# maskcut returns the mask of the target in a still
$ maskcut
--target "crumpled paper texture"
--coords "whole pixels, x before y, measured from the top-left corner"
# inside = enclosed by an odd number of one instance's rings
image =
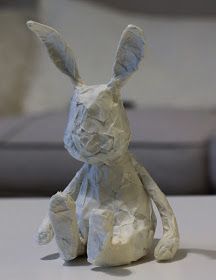
[[[98,266],[113,266],[131,263],[146,255],[151,248],[156,226],[156,219],[152,205],[153,200],[160,214],[164,231],[163,236],[155,248],[155,258],[159,261],[172,259],[179,246],[179,237],[178,228],[173,211],[164,195],[148,173],[135,159],[128,151],[128,147],[131,135],[128,120],[121,99],[121,88],[130,76],[136,71],[144,53],[144,42],[142,30],[138,27],[133,25],[128,25],[122,34],[116,53],[111,80],[106,84],[87,86],[80,77],[75,58],[70,48],[57,31],[45,25],[30,21],[28,26],[44,43],[53,62],[60,70],[71,78],[74,88],[64,139],[65,147],[74,158],[84,162],[83,166],[63,192],[59,192],[51,197],[48,212],[38,231],[38,238],[39,244],[47,244],[54,236],[62,259],[71,260],[80,255],[87,253],[88,261]]]

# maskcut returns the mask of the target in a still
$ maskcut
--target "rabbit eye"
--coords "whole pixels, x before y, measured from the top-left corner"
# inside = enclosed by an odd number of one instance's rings
[[[94,120],[102,124],[103,126],[105,122],[105,121],[100,120],[96,118],[91,118]]]
[[[96,115],[92,115],[94,116],[90,116],[90,119],[92,119],[104,125],[107,119],[108,118],[101,118]]]

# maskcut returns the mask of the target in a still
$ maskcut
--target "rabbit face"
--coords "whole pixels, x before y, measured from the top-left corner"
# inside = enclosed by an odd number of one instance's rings
[[[120,98],[119,88],[113,88],[108,85],[98,85],[90,86],[82,85],[84,86],[77,87],[73,96],[71,102],[68,124],[65,132],[64,141],[65,146],[69,153],[78,160],[85,161],[89,163],[109,163],[117,158],[127,150],[130,138],[130,131],[126,114]]]

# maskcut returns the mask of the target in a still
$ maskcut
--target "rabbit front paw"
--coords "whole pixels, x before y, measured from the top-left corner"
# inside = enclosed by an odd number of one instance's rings
[[[39,245],[44,245],[48,243],[52,240],[54,235],[53,230],[51,224],[45,224],[47,225],[42,225],[39,229],[37,234],[37,238],[36,238]]]
[[[174,237],[168,236],[170,237],[164,236],[163,237],[158,243],[154,251],[154,255],[156,260],[159,261],[164,261],[171,260],[175,255],[179,247],[179,239],[178,237]]]

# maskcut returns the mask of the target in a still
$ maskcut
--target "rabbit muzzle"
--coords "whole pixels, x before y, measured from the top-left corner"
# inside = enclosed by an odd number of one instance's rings
[[[72,135],[74,144],[81,155],[86,156],[95,156],[96,154],[103,153],[107,153],[111,151],[113,147],[114,141],[114,137],[110,135],[102,133],[93,132],[89,133],[90,132],[83,131],[83,129],[81,129]]]

